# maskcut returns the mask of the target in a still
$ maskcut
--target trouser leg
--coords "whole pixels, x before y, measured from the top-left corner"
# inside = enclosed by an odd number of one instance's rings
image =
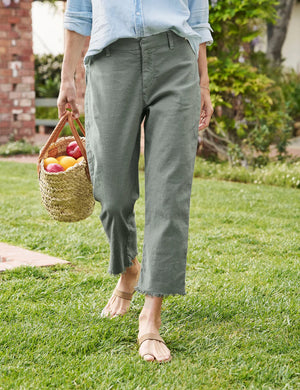
[[[89,166],[95,199],[102,204],[100,218],[109,241],[110,247],[110,256],[109,273],[118,274],[125,271],[137,254],[137,240],[134,210],[134,205],[139,196],[138,169],[138,164],[140,145],[140,128],[142,108],[140,66],[140,62],[137,58],[138,45],[127,51],[118,50],[117,44],[103,52],[91,58],[86,67],[86,75],[87,83],[85,107],[86,111],[86,143]]]
[[[153,43],[150,39],[145,41],[145,50],[152,50],[151,54],[152,68],[146,67],[143,76],[145,97],[148,109],[145,125],[145,228],[142,267],[141,274],[137,290],[150,295],[161,296],[173,294],[185,294],[185,276],[188,239],[190,197],[197,144],[198,128],[200,113],[200,93],[197,60],[187,41],[172,34],[174,40],[171,47],[167,45],[151,48]]]

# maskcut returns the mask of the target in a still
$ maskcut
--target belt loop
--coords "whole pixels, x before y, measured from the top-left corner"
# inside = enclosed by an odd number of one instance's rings
[[[109,57],[111,56],[111,52],[109,47],[108,45],[105,49],[105,54],[108,58]]]
[[[169,47],[172,51],[174,48],[174,41],[173,36],[171,31],[167,31],[167,34]]]

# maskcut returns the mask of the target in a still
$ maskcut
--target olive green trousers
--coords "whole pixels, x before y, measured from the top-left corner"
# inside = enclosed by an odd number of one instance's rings
[[[185,294],[185,277],[188,240],[189,218],[191,189],[198,137],[198,126],[200,114],[200,92],[197,59],[188,41],[170,31],[138,39],[128,38],[120,39],[106,47],[101,53],[87,58],[86,65],[86,78],[87,84],[85,105],[86,115],[86,143],[88,160],[95,199],[102,204],[100,218],[109,241],[111,252],[110,256],[109,273],[116,274],[123,273],[137,255],[137,233],[134,208],[135,203],[139,196],[138,164],[140,151],[140,131],[141,123],[144,118],[145,142],[145,224],[143,253],[141,274],[136,290],[147,295],[158,296]]]

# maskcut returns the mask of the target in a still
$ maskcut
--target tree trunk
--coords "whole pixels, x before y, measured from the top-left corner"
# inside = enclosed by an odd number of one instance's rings
[[[267,58],[271,60],[274,63],[280,64],[282,61],[282,54],[281,56],[282,49],[286,36],[288,26],[291,15],[292,10],[295,0],[279,0],[279,5],[276,6],[278,18],[275,24],[268,23],[267,28]]]

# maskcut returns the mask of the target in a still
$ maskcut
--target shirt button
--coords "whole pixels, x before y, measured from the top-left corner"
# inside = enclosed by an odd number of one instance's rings
[[[140,14],[140,12],[136,12],[136,15],[139,16]]]

